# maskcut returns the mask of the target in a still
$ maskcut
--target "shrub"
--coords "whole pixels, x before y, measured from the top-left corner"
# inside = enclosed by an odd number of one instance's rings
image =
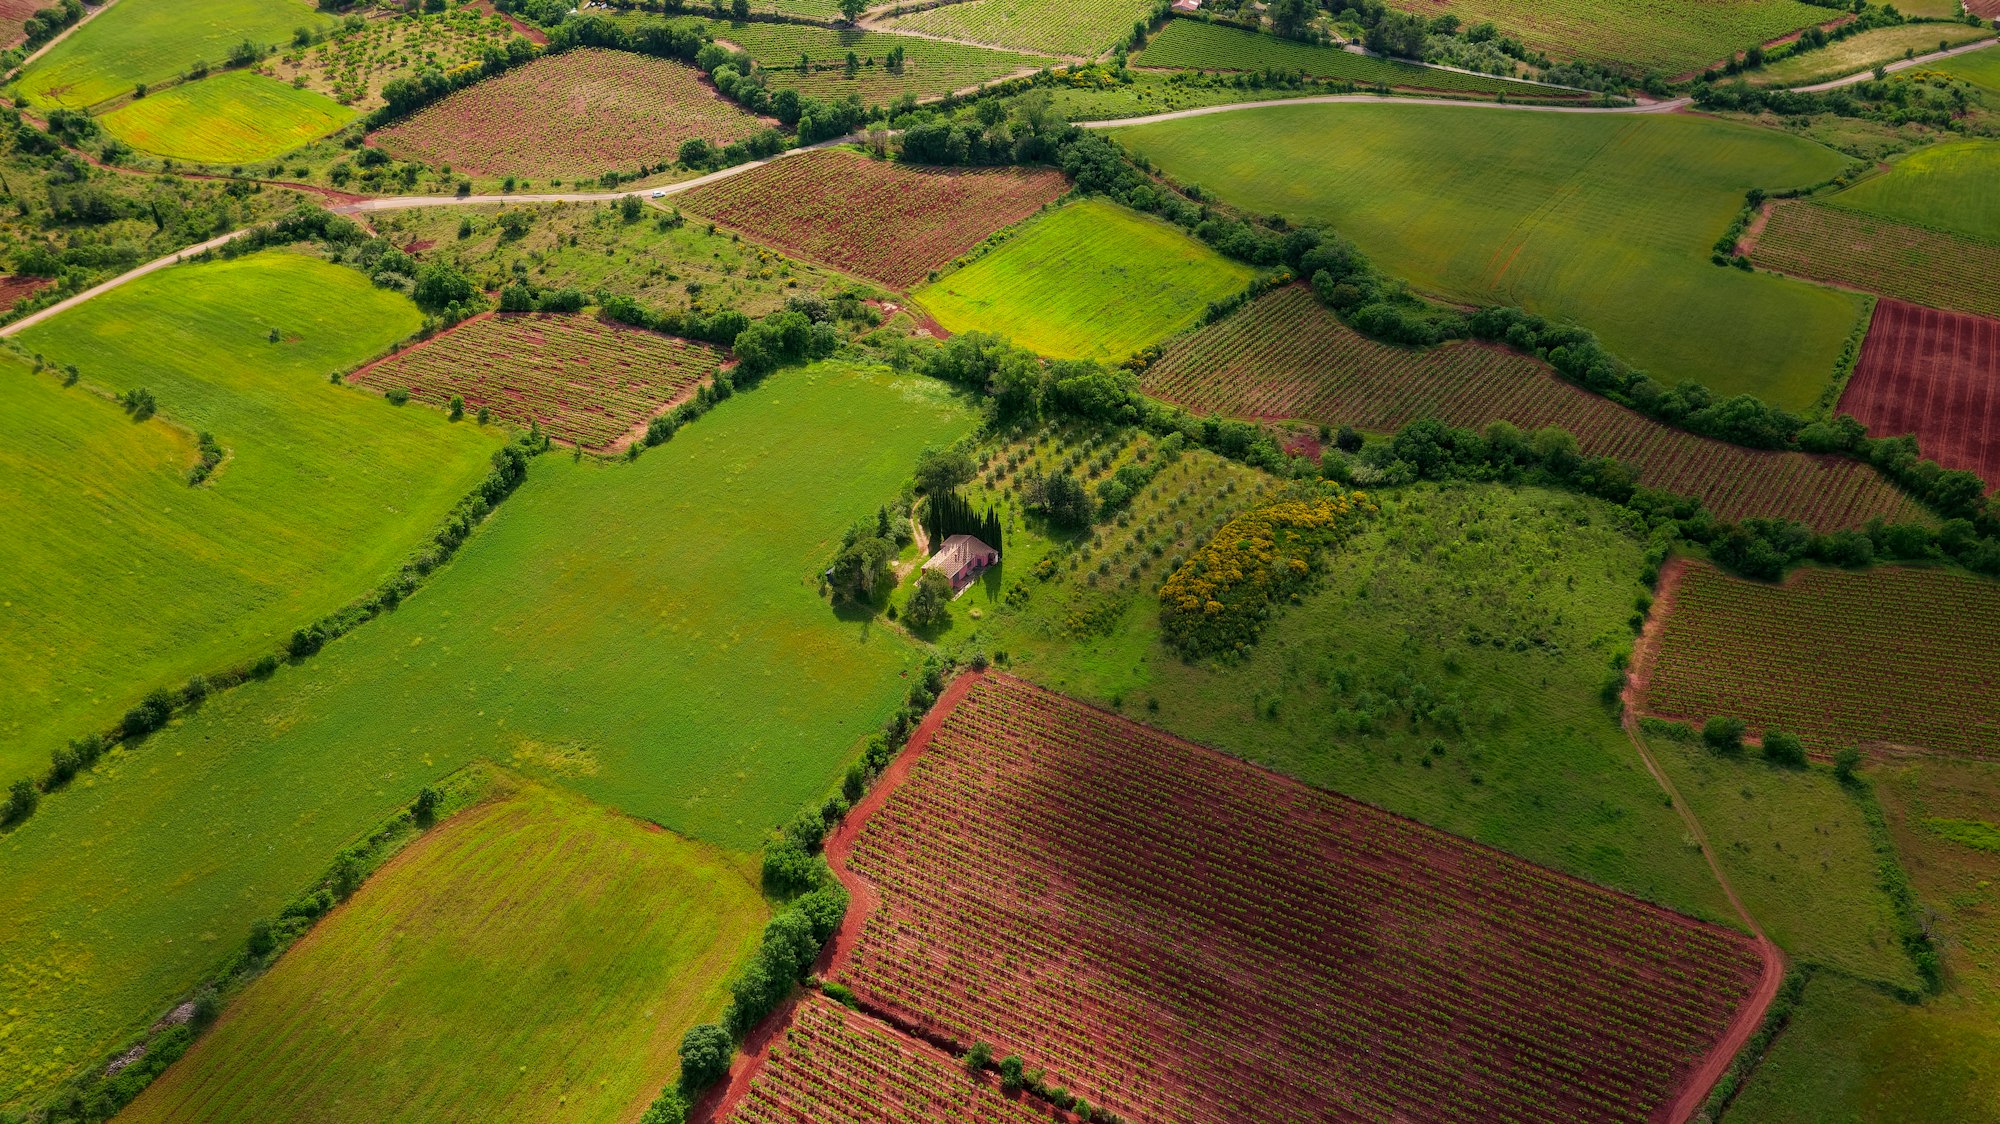
[[[33,782],[26,780],[20,780],[11,784],[6,802],[0,805],[0,827],[9,827],[24,821],[32,815],[38,805],[39,794]]]
[[[1762,741],[1762,752],[1766,759],[1775,764],[1793,767],[1803,767],[1806,763],[1806,755],[1802,742],[1796,735],[1781,730],[1771,729],[1765,732]]]
[[[175,701],[171,693],[163,689],[157,689],[147,695],[141,703],[127,712],[121,724],[123,735],[127,737],[139,737],[150,733],[165,725],[172,715]]]
[[[1161,586],[1162,622],[1166,641],[1186,658],[1233,652],[1253,643],[1272,605],[1304,586],[1318,566],[1322,552],[1346,533],[1354,515],[1375,510],[1362,494],[1336,490],[1316,498],[1287,500],[1241,515],[1223,527]]]
[[[684,1092],[696,1092],[707,1087],[727,1073],[733,1051],[733,1044],[729,1035],[721,1026],[714,1024],[701,1024],[692,1028],[684,1035],[680,1047],[680,1058],[682,1066],[681,1087]]]
[[[1862,755],[1858,749],[1850,746],[1837,751],[1834,758],[1835,776],[1844,784],[1851,784],[1857,780],[1857,771],[1862,762]]]
[[[1702,727],[1702,737],[1705,744],[1713,751],[1725,754],[1739,754],[1744,746],[1742,740],[1747,725],[1743,719],[1731,717],[1715,717],[1707,720]]]

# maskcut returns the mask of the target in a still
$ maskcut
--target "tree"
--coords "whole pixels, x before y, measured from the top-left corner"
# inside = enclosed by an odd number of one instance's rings
[[[916,490],[927,495],[942,495],[973,479],[976,468],[968,454],[958,450],[929,448],[919,455],[915,471]]]
[[[1742,719],[1731,717],[1717,717],[1706,720],[1702,730],[1703,741],[1713,750],[1719,753],[1733,754],[1741,752],[1746,723]]]
[[[1850,784],[1856,781],[1857,771],[1862,762],[1862,756],[1858,749],[1850,746],[1842,748],[1835,754],[1834,765],[1836,778],[1844,784]]]
[[[1762,738],[1762,752],[1766,759],[1774,764],[1792,767],[1803,767],[1806,763],[1806,754],[1802,743],[1797,736],[1781,730],[1768,729]]]
[[[637,194],[627,194],[620,200],[619,209],[622,220],[628,223],[636,222],[641,218],[644,210],[644,203]]]
[[[1363,446],[1364,440],[1361,434],[1351,426],[1342,426],[1335,435],[1333,444],[1342,452],[1351,454],[1359,452]]]
[[[925,569],[920,572],[916,588],[904,609],[903,619],[913,629],[926,630],[943,623],[949,616],[949,607],[954,592],[949,578],[939,570]]]
[[[1315,0],[1273,0],[1267,11],[1278,34],[1287,37],[1297,37],[1308,25],[1319,9]]]
[[[733,1051],[733,1044],[729,1035],[721,1026],[714,1024],[698,1024],[685,1034],[680,1046],[680,1056],[682,1068],[681,1084],[683,1091],[694,1092],[706,1088],[727,1073]]]
[[[11,784],[6,802],[0,805],[0,826],[10,826],[20,823],[32,815],[38,805],[39,795],[32,781],[20,780]]]
[[[1027,506],[1039,510],[1055,525],[1071,529],[1080,529],[1090,526],[1095,514],[1095,507],[1083,485],[1064,469],[1046,477],[1032,476],[1024,480],[1025,501]]]
[[[840,0],[840,9],[843,19],[850,24],[857,23],[860,16],[866,7],[865,0]]]
[[[889,573],[889,563],[897,556],[898,548],[892,536],[878,533],[879,525],[876,521],[862,520],[849,529],[829,569],[827,578],[837,601],[865,601],[872,598],[878,585]]]
[[[463,305],[473,301],[478,292],[472,280],[451,264],[441,261],[431,261],[420,268],[411,296],[419,306],[427,311],[438,312],[455,303]]]

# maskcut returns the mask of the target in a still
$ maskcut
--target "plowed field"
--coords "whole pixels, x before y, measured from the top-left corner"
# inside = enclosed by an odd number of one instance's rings
[[[1886,299],[1878,302],[1857,368],[1837,407],[1865,424],[1875,436],[1917,435],[1921,453],[1948,468],[1975,471],[1991,485],[2000,484],[2000,321],[1940,311]]]

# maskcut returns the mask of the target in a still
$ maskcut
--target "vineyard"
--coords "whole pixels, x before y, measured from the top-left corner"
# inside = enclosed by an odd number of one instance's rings
[[[908,777],[853,820],[828,850],[845,875],[879,898],[831,970],[866,1003],[957,1044],[983,1041],[1048,1073],[1045,1080],[1135,1121],[1184,1122],[1331,1120],[1480,1121],[1496,1120],[1641,1121],[1654,1120],[1733,1020],[1760,972],[1749,940],[1289,780],[1010,678],[986,677],[946,711],[929,743],[912,748]]]
[[[1863,573],[1803,569],[1779,587],[1736,579],[1702,563],[1686,568],[1644,684],[1645,708],[1656,714],[1683,718],[1739,717],[1754,727],[1775,727],[1796,733],[1816,752],[1829,753],[1852,744],[1880,743],[2000,758],[2000,585],[1943,570],[1880,567]]]
[[[516,33],[503,17],[466,6],[438,15],[411,13],[400,18],[366,21],[361,27],[309,46],[289,45],[259,68],[288,83],[303,79],[303,87],[332,97],[344,105],[371,108],[380,103],[380,91],[389,81],[414,75],[428,65],[446,71],[479,62],[486,49],[501,48]]]
[[[1752,254],[1757,265],[1802,277],[1849,286],[1924,305],[2000,318],[2000,290],[1991,283],[2000,273],[2000,246],[1811,203],[1775,205]]]
[[[1293,286],[1271,293],[1232,317],[1181,339],[1142,375],[1145,392],[1200,411],[1252,418],[1296,419],[1386,433],[1424,416],[1475,428],[1501,418],[1529,430],[1555,425],[1574,433],[1586,454],[1613,456],[1633,466],[1646,486],[1699,497],[1719,517],[1730,520],[1754,516],[1794,518],[1822,530],[1858,527],[1877,517],[1890,521],[1921,519],[1921,508],[1865,465],[1839,458],[1750,450],[1673,429],[1563,381],[1538,360],[1468,341],[1420,351],[1376,343],[1347,328],[1304,287]]]
[[[499,76],[471,85],[371,136],[372,142],[390,155],[478,175],[519,175],[537,178],[595,178],[604,172],[671,163],[683,141],[698,138],[722,145],[743,139],[763,129],[763,122],[717,95],[693,68],[668,60],[601,49],[577,49],[541,58]]]
[[[710,21],[710,30],[717,39],[735,44],[752,55],[764,71],[769,89],[796,89],[800,94],[833,101],[857,94],[865,104],[887,104],[906,93],[922,98],[942,96],[986,82],[1059,63],[1049,57],[992,50],[972,45],[846,27],[832,28],[783,23]],[[892,50],[902,50],[901,64],[893,66],[887,60]],[[851,53],[857,63],[851,70],[846,62]]]
[[[1532,48],[1559,58],[1577,58],[1626,66],[1639,73],[1653,68],[1671,75],[1696,70],[1727,57],[1731,53],[1828,20],[1826,10],[1793,0],[1671,0],[1662,4],[1645,0],[1482,0],[1467,5],[1444,0],[1411,0],[1404,7],[1430,18],[1450,11],[1469,24],[1489,21]]]
[[[1169,23],[1133,61],[1134,66],[1219,71],[1257,71],[1272,69],[1298,71],[1317,78],[1424,91],[1493,95],[1503,93],[1512,98],[1581,98],[1589,95],[1496,77],[1464,73],[1349,52],[1337,47],[1303,43],[1233,27],[1177,18]]]
[[[747,1091],[724,1118],[732,1124],[872,1124],[950,1120],[970,1124],[1048,1124],[1048,1114],[1002,1096],[991,1083],[973,1078],[953,1060],[865,1016],[811,993],[798,1002],[773,1049],[752,1074]]]
[[[969,0],[887,19],[884,26],[1001,47],[1078,58],[1094,58],[1109,51],[1129,35],[1135,23],[1145,19],[1152,6],[1147,0]]]
[[[454,397],[461,397],[467,412],[488,408],[495,418],[524,426],[533,421],[552,437],[597,449],[613,444],[714,373],[722,354],[704,345],[581,316],[499,314],[472,320],[355,373],[349,381],[383,392],[406,390],[412,399],[441,407]]]
[[[692,191],[680,199],[684,211],[721,222],[758,240],[895,288],[908,288],[994,233],[1031,215],[1069,190],[1063,174],[1051,169],[974,169],[922,170],[845,151],[829,150],[779,161]]]
[[[2000,483],[2000,340],[2000,321],[1943,312],[1890,300],[1879,301],[1856,370],[1840,400],[1839,411],[1856,417],[1876,436],[1917,435],[1921,452],[1945,467],[1975,471],[1990,484]]]

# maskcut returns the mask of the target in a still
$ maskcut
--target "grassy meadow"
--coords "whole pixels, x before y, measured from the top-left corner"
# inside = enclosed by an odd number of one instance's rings
[[[338,849],[410,800],[421,786],[472,759],[490,759],[709,843],[747,852],[805,801],[821,795],[900,702],[919,651],[890,629],[836,615],[816,587],[844,529],[903,485],[921,448],[963,436],[974,418],[935,382],[831,362],[776,374],[631,463],[604,464],[549,454],[445,569],[395,611],[334,642],[310,661],[218,696],[136,748],[119,750],[0,843],[0,962],[0,1109],[50,1084],[162,1012],[263,917],[319,876]]]
[[[918,11],[884,21],[886,27],[984,44],[995,47],[1079,58],[1096,58],[1109,52],[1130,34],[1135,23],[1145,21],[1152,6],[1142,0],[971,0]]]
[[[138,84],[155,84],[179,76],[197,62],[220,66],[234,47],[247,40],[264,46],[288,42],[299,27],[322,29],[336,22],[333,16],[318,10],[310,0],[120,0],[22,71],[13,88],[35,108],[85,107],[131,93]]]
[[[233,70],[195,82],[178,85],[146,98],[131,101],[102,116],[102,126],[113,136],[141,151],[182,161],[211,164],[235,164],[265,160],[290,151],[338,129],[356,117],[355,111],[320,93],[301,89],[246,70]]]
[[[1867,71],[1878,65],[1900,61],[1908,54],[1921,55],[1993,36],[1991,27],[1971,27],[1955,23],[1920,23],[1872,29],[1799,55],[1788,57],[1745,74],[1746,80],[1757,86],[1789,87],[1814,84]]]
[[[1001,589],[975,584],[942,642],[1005,657],[1008,670],[1300,778],[1551,866],[1720,922],[1735,924],[1733,912],[1600,695],[1614,654],[1629,648],[1645,543],[1608,506],[1559,492],[1486,486],[1421,486],[1373,495],[1384,510],[1330,555],[1325,585],[1274,615],[1261,640],[1237,663],[1185,663],[1160,641],[1158,582],[1186,548],[1172,528],[1197,545],[1217,521],[1258,503],[1258,475],[1234,466],[1208,471],[1189,453],[1131,505],[1129,525],[1102,528],[1102,543],[1071,570],[1079,546],[1034,545],[1032,521],[1013,521]],[[1040,579],[1031,560],[1037,550],[1055,555],[1055,578]],[[1154,541],[1166,546],[1164,560],[1141,561],[1138,577],[1128,577],[1132,558],[1148,559]],[[967,491],[976,508],[1006,493]]]
[[[1016,344],[1053,358],[1086,358],[1115,361],[1198,322],[1209,303],[1238,293],[1255,277],[1254,269],[1221,256],[1171,224],[1095,198],[1069,204],[1029,222],[997,249],[910,295],[950,332],[985,331],[1007,336]]]
[[[1939,62],[1926,68],[1973,84],[1992,94],[2000,95],[2000,47],[1972,52]]]
[[[290,632],[379,585],[426,539],[446,512],[484,476],[500,436],[427,410],[390,408],[378,398],[328,384],[328,374],[369,358],[417,328],[421,317],[406,297],[374,287],[358,272],[303,255],[269,252],[236,260],[171,268],[117,289],[20,335],[25,349],[80,368],[82,382],[64,389],[55,370],[36,375],[15,360],[0,368],[0,411],[17,437],[0,454],[10,486],[0,493],[0,516],[14,532],[0,538],[0,600],[39,623],[0,636],[0,779],[41,770],[56,744],[114,722],[147,692],[275,650]],[[227,455],[207,484],[190,488],[187,476],[198,460],[193,431],[211,432]],[[144,386],[159,400],[159,415],[136,425],[107,395]]]
[[[1430,106],[1338,104],[1285,106],[1119,129],[1115,136],[1181,182],[1197,185],[1242,208],[1330,226],[1353,239],[1381,270],[1449,300],[1514,304],[1593,329],[1610,349],[1667,384],[1695,378],[1721,394],[1750,393],[1792,409],[1811,407],[1829,381],[1840,350],[1861,315],[1861,298],[1790,279],[1718,268],[1709,261],[1712,244],[1742,207],[1747,189],[1815,183],[1840,171],[1847,160],[1831,149],[1779,133],[1696,116],[1589,116]]]
[[[235,999],[218,1025],[118,1118],[136,1124],[250,1124],[281,1119],[337,1124],[383,1121],[631,1121],[678,1071],[677,1044],[690,1025],[715,1018],[727,999],[725,980],[751,950],[767,912],[749,863],[735,856],[658,831],[566,792],[529,784],[449,820],[400,855]]]
[[[1700,3],[1655,3],[1642,0],[1453,0],[1449,4],[1410,5],[1428,15],[1447,10],[1468,26],[1489,21],[1530,47],[1559,59],[1573,58],[1624,65],[1639,71],[1658,70],[1670,76],[1700,70],[1748,47],[1827,20],[1823,9],[1793,0],[1704,0]]]
[[[2000,179],[2000,140],[1969,139],[1948,142],[1920,149],[1895,162],[1886,172],[1866,179],[1826,199],[1831,206],[1865,212],[1916,225],[1991,242],[2000,242],[2000,193],[1992,188]]]
[[[1407,62],[1353,53],[1336,46],[1308,43],[1197,20],[1172,19],[1131,62],[1140,67],[1246,72],[1270,69],[1298,71],[1313,77],[1418,90],[1491,96],[1503,93],[1509,97],[1574,97],[1579,95],[1504,78],[1422,66]]]

